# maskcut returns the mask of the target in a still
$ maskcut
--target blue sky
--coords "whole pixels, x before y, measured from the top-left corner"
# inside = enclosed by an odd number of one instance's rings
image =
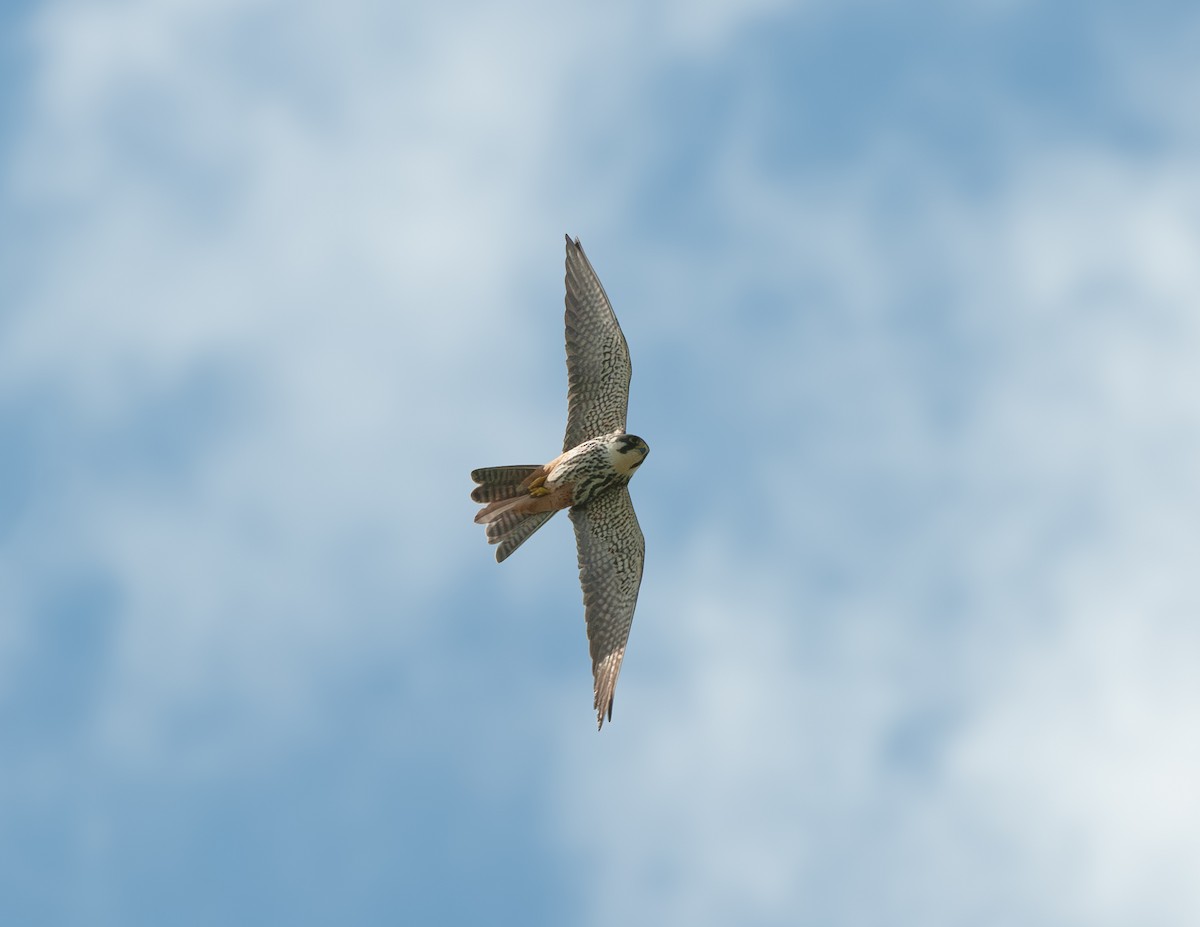
[[[124,2],[15,4],[0,18],[0,682],[0,921],[24,924],[599,924],[1186,925],[1200,921],[1200,674],[1200,490],[1200,131],[1200,14],[1188,3],[736,3],[476,4]],[[611,726],[596,734],[571,528],[559,518],[498,567],[468,500],[472,467],[546,460],[559,449],[564,418],[562,234],[580,235],[615,304],[634,356],[630,425],[653,449],[632,487],[648,546],[646,574]]]

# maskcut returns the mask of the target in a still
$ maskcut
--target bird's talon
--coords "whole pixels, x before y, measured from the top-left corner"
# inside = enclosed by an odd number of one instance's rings
[[[550,490],[543,486],[536,486],[530,489],[530,495],[534,497],[542,497],[550,494]]]

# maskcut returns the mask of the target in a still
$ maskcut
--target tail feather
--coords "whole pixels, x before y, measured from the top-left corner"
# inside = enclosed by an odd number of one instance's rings
[[[502,562],[518,548],[535,532],[555,514],[555,510],[530,514],[508,513],[499,520],[488,525],[488,543],[499,544],[496,554],[496,562]]]
[[[486,503],[474,519],[476,523],[485,524],[489,543],[499,545],[496,555],[497,562],[505,560],[555,513],[556,509],[545,510],[540,503],[537,511],[527,511],[532,501],[527,492],[526,481],[536,472],[543,469],[537,465],[479,468],[470,474],[477,484],[471,495],[474,501]]]
[[[474,501],[483,503],[511,499],[522,491],[522,483],[537,470],[541,469],[540,465],[515,465],[513,466],[480,468],[471,472],[472,480],[479,484],[472,492],[471,496]]]

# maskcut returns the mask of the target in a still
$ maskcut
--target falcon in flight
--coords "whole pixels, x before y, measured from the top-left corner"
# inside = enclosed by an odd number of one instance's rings
[[[489,543],[498,545],[496,561],[503,561],[560,509],[568,509],[576,534],[579,568],[594,677],[594,704],[601,728],[606,716],[611,720],[613,696],[628,638],[643,571],[644,541],[627,488],[632,476],[650,451],[641,438],[625,433],[631,365],[626,342],[608,298],[578,239],[566,237],[566,359],[569,377],[568,414],[563,453],[543,465],[517,465],[476,469],[470,474],[476,484],[471,499],[485,505],[473,520],[486,526]]]

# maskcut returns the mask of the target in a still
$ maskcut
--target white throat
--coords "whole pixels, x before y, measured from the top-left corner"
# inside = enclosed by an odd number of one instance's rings
[[[637,466],[644,459],[644,455],[638,450],[629,450],[623,454],[615,443],[608,446],[607,450],[610,462],[614,470],[624,477],[631,477]]]

